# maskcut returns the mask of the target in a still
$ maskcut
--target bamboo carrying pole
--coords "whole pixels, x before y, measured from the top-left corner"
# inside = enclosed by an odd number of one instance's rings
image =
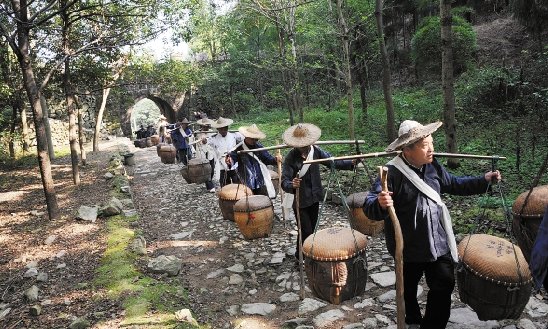
[[[327,141],[317,141],[312,145],[322,145],[343,144],[365,144],[365,140],[329,140]],[[252,149],[246,150],[242,150],[238,151],[238,153],[242,153],[257,152],[267,150],[274,150],[287,148],[291,148],[292,147],[286,144],[280,144],[278,145],[274,145],[274,146]]]
[[[378,157],[384,157],[395,156],[401,153],[401,151],[394,151],[392,152],[378,152],[346,156],[335,157],[305,161],[302,163],[305,164],[318,163],[323,162],[339,160],[343,160],[362,159]],[[478,159],[501,160],[505,160],[508,158],[494,155],[493,156],[475,155],[467,154],[447,153],[434,153],[434,156],[441,157],[465,158]]]
[[[393,226],[395,237],[396,246],[395,247],[395,261],[396,283],[396,295],[397,317],[397,329],[406,329],[405,320],[405,308],[404,299],[403,262],[403,237],[399,221],[396,214],[393,205],[387,208]],[[380,166],[378,168],[382,186],[382,192],[388,192],[387,180],[388,168]]]

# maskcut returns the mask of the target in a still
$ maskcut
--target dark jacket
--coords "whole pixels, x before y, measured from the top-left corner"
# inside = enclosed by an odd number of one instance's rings
[[[258,161],[252,157],[249,153],[245,153],[237,154],[238,151],[243,150],[243,145],[241,145],[229,154],[232,159],[232,163],[238,163],[238,174],[241,180],[246,182],[244,184],[253,190],[260,188],[265,185],[265,182]],[[278,160],[265,150],[253,153],[258,159],[266,165],[276,165]],[[248,149],[263,148],[262,144],[257,143],[253,146],[248,145]]]
[[[548,205],[544,212],[544,216],[542,220],[532,249],[530,263],[530,267],[534,280],[536,289],[541,289],[542,283],[547,281],[546,277],[548,274]],[[548,289],[548,285],[545,285],[545,289]]]
[[[299,190],[299,207],[304,208],[308,207],[322,200],[323,200],[323,190],[320,173],[320,168],[318,164],[311,164],[307,172],[302,178],[301,184]],[[285,192],[294,194],[295,190],[292,185],[292,181],[297,175],[303,164],[303,159],[298,149],[292,149],[285,158],[282,169],[282,188]],[[351,160],[337,160],[335,164],[336,169],[350,170],[354,168]],[[329,153],[324,151],[314,145],[313,159],[323,159],[332,157]],[[324,165],[329,168],[331,167],[331,162],[323,162]]]
[[[437,248],[434,244],[436,239],[435,235],[439,234],[438,238],[446,242],[446,234],[441,224],[442,209],[418,190],[407,177],[392,165],[388,165],[388,190],[393,192],[393,197],[395,211],[401,226],[404,242],[403,258],[404,262],[426,262],[435,261],[438,257],[432,253]],[[439,194],[444,193],[459,195],[470,195],[484,193],[488,187],[488,183],[483,176],[472,177],[468,176],[462,177],[452,176],[435,158],[432,163],[424,165],[421,172],[410,166],[425,182]],[[378,203],[377,196],[383,190],[378,177],[364,202],[364,212],[371,220],[384,220],[385,226],[385,237],[388,251],[394,256],[395,244],[394,229],[387,210],[383,210]],[[448,251],[448,246],[440,246]]]
[[[189,148],[188,143],[188,138],[183,137],[178,127],[177,129],[172,130],[171,133],[173,144],[177,150],[185,149]],[[192,132],[190,128],[187,127],[184,131],[189,136],[191,136]]]

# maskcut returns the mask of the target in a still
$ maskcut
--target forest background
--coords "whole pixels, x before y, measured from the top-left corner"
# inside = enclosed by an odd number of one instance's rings
[[[448,1],[415,0],[411,1],[268,1],[250,0],[228,3],[201,1],[22,1],[0,1],[0,51],[2,79],[0,85],[0,150],[2,165],[15,166],[25,155],[35,159],[26,129],[28,120],[34,120],[38,158],[50,218],[59,217],[50,162],[63,147],[53,147],[48,136],[48,103],[56,102],[65,109],[69,128],[69,147],[74,185],[79,185],[79,165],[85,164],[84,133],[81,116],[85,96],[96,98],[94,145],[96,151],[103,120],[121,127],[129,112],[134,122],[153,123],[155,116],[130,112],[136,101],[131,92],[140,86],[153,86],[157,94],[183,97],[171,110],[175,121],[190,116],[193,111],[203,111],[213,118],[227,116],[236,119],[238,124],[257,123],[268,135],[265,145],[277,143],[284,129],[297,122],[312,122],[321,127],[324,139],[365,139],[361,152],[379,152],[396,137],[399,122],[410,118],[424,123],[443,120],[445,133],[435,135],[438,151],[503,155],[509,159],[496,164],[504,171],[511,197],[530,187],[536,176],[545,182],[545,156],[548,152],[547,133],[548,103],[546,29],[548,18],[548,7],[544,1]],[[174,43],[187,42],[191,50],[191,59],[169,54],[159,60],[152,54],[142,54],[139,47],[169,30]],[[450,159],[448,165],[460,172],[477,171],[479,163]],[[356,151],[342,147],[327,148],[337,155]]]

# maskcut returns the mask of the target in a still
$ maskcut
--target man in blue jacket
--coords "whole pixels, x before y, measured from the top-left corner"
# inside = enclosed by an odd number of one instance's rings
[[[241,150],[247,150],[261,148],[264,146],[257,141],[267,136],[254,124],[253,125],[240,127],[239,131],[244,137],[243,141],[237,145],[235,149],[226,158],[226,163],[232,170],[236,165],[240,180],[256,194],[269,196],[271,198],[275,197],[275,191],[267,165],[277,165],[278,161],[282,161],[281,156],[273,156],[265,150],[257,152],[241,153],[236,153]]]
[[[188,164],[188,160],[192,158],[192,153],[190,149],[189,142],[189,138],[193,135],[192,130],[188,126],[189,122],[185,117],[182,121],[177,123],[174,130],[171,131],[171,135],[174,147],[178,150],[176,156],[178,162],[186,165]]]
[[[407,120],[401,123],[397,139],[386,148],[387,152],[400,150],[403,152],[388,163],[388,192],[383,192],[378,177],[364,202],[364,212],[371,220],[385,220],[385,237],[388,251],[394,256],[395,243],[394,230],[387,209],[393,205],[401,226],[404,241],[403,256],[404,296],[406,314],[405,319],[407,324],[420,324],[421,329],[436,329],[445,328],[450,316],[451,296],[455,284],[454,271],[454,263],[458,262],[456,243],[452,228],[449,212],[439,196],[443,193],[462,195],[472,195],[486,192],[490,181],[501,180],[499,171],[489,172],[482,176],[470,177],[456,177],[449,173],[433,156],[434,150],[432,134],[442,125],[441,121],[424,126],[415,121]],[[417,299],[417,285],[424,274],[429,288],[424,316],[422,316]]]
[[[301,225],[302,243],[313,233],[317,224],[319,212],[319,202],[323,200],[323,190],[320,173],[320,169],[318,164],[303,164],[304,160],[324,159],[332,157],[329,153],[324,151],[318,147],[313,145],[321,136],[321,132],[320,128],[312,124],[304,123],[300,123],[289,128],[284,132],[283,137],[284,143],[293,147],[284,160],[282,170],[282,189],[286,192],[283,203],[283,206],[287,208],[293,208],[295,214],[299,211]],[[355,161],[353,160],[337,160],[334,164],[336,169],[353,170]],[[293,195],[299,187],[299,202],[298,209]],[[300,246],[299,245],[299,239],[297,236],[297,246],[295,254],[295,258],[298,260]],[[331,167],[331,162],[323,162],[324,166]]]

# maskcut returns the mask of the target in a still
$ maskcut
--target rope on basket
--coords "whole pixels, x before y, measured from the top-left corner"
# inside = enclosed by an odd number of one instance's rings
[[[491,180],[489,182],[487,188],[484,194],[486,198],[485,204],[487,204],[491,194],[494,194],[498,192],[502,203],[506,225],[506,229],[514,255],[514,259],[516,263],[517,274],[519,278],[520,283],[524,281],[522,273],[521,268],[515,248],[515,238],[511,229],[510,219],[511,213],[506,201],[506,199],[503,190],[502,182],[496,180],[497,191],[493,191],[492,190],[493,185]],[[480,218],[484,218],[487,208],[486,206],[483,206],[483,211],[481,216],[476,216],[477,224],[470,235],[470,237],[477,231],[480,226]],[[491,171],[495,172],[497,159],[494,156],[491,160]],[[471,238],[469,238],[464,249],[462,259],[463,260],[465,259],[465,255],[469,245]],[[458,270],[462,270],[462,261],[459,265]],[[492,193],[488,193],[491,191]]]
[[[327,198],[328,191],[330,190],[331,184],[334,181],[343,205],[348,214],[350,211],[349,207],[346,201],[346,197],[341,189],[340,178],[335,167],[335,163],[333,159],[330,159],[329,163],[330,171],[327,187],[324,194],[324,198],[320,208],[318,219],[312,237],[312,242],[310,252],[311,255],[313,255],[314,242],[317,230],[318,230],[323,213],[324,206],[326,202]],[[354,244],[356,252],[359,250],[356,237],[354,233],[355,230],[353,226],[352,221],[348,220],[350,225]],[[360,253],[353,262],[355,263],[359,261],[363,263],[364,268],[367,269],[367,259],[363,258]]]

